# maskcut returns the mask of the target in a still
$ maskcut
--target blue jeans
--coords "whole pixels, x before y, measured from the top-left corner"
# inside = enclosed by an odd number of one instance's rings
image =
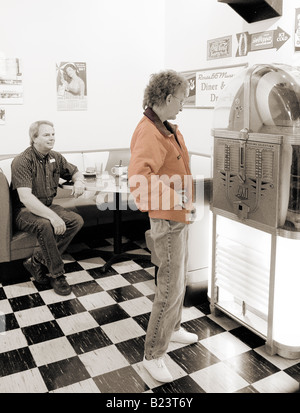
[[[151,230],[151,237],[154,243],[155,252],[160,262],[157,277],[157,284],[155,296],[146,334],[145,345],[145,357],[147,360],[154,359],[161,357],[165,354],[169,344],[172,333],[180,328],[182,310],[185,294],[187,278],[188,250],[188,232],[189,228],[188,224],[167,220],[150,218]]]
[[[69,211],[58,205],[52,205],[48,207],[61,217],[66,225],[66,232],[62,235],[55,235],[51,224],[49,220],[38,216],[32,213],[26,208],[22,208],[16,215],[15,220],[16,228],[20,230],[34,234],[37,238],[39,246],[34,249],[32,257],[35,260],[41,263],[48,268],[49,273],[48,275],[54,278],[64,274],[64,264],[62,258],[62,254],[66,249],[76,234],[82,227],[84,222],[81,216],[74,212]]]

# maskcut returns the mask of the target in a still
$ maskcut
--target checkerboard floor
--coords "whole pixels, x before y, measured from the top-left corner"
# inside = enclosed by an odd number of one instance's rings
[[[55,294],[51,288],[37,285],[26,272],[14,283],[1,282],[0,287],[0,393],[179,393],[299,393],[300,373],[300,360],[289,360],[276,356],[270,356],[266,353],[263,340],[225,315],[215,317],[210,314],[208,302],[203,302],[196,306],[184,308],[182,325],[188,330],[199,335],[199,342],[190,346],[171,342],[166,357],[166,363],[174,378],[173,383],[163,384],[152,379],[142,365],[144,339],[155,291],[154,270],[150,262],[142,258],[116,263],[103,275],[99,270],[112,252],[112,238],[99,240],[91,239],[72,244],[64,257],[67,280],[73,287],[72,295],[64,297]],[[130,239],[123,237],[124,250],[147,255],[144,240]]]

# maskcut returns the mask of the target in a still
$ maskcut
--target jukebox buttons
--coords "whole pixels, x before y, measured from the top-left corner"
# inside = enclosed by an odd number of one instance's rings
[[[226,171],[230,170],[230,147],[229,145],[225,145],[225,153],[224,166],[224,170]]]
[[[256,172],[255,176],[261,178],[262,176],[262,155],[261,151],[257,150],[256,151],[256,157],[255,166]]]

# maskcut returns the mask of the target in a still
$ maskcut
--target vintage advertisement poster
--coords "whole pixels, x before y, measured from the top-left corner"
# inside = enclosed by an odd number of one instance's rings
[[[56,64],[56,77],[57,99],[57,109],[70,111],[83,110],[87,110],[87,87],[86,62],[72,62],[68,61],[66,62],[61,62]]]
[[[285,44],[290,37],[290,35],[278,26],[276,29],[267,31],[254,33],[250,34],[248,32],[238,33],[237,38],[238,45],[236,53],[236,57],[247,56],[249,52],[254,52],[261,51],[267,49],[276,49],[276,51]]]
[[[298,9],[295,9],[295,24],[294,41],[294,48],[295,52],[299,52],[300,50],[300,8],[296,8]]]
[[[208,40],[207,43],[207,60],[210,60],[224,58],[233,56],[232,55],[232,35],[224,37]]]
[[[194,107],[196,103],[196,72],[183,72],[182,74],[185,76],[189,83],[189,95],[187,99],[186,98],[185,106],[192,107]]]
[[[22,72],[19,58],[0,58],[0,104],[23,104],[23,89]]]
[[[186,77],[190,84],[190,95],[186,102],[184,107],[213,108],[218,100],[219,95],[231,80],[243,69],[248,65],[246,64],[240,64],[242,65],[227,66],[223,67],[213,68],[190,72],[183,72],[182,74]]]

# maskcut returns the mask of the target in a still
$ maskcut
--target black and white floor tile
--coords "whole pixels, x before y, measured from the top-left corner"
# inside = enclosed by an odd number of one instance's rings
[[[187,329],[198,334],[200,342],[190,345],[171,343],[166,356],[166,363],[175,379],[172,383],[164,384],[155,381],[142,366],[144,338],[155,292],[154,269],[149,262],[143,258],[115,263],[107,273],[102,274],[99,269],[112,252],[112,238],[99,240],[93,239],[73,243],[64,257],[67,279],[73,287],[72,294],[64,297],[55,294],[51,288],[37,285],[25,271],[16,282],[1,282],[0,287],[0,393],[176,393],[299,393],[300,375],[300,360],[289,360],[276,356],[270,356],[266,353],[263,340],[225,315],[215,317],[210,314],[208,302],[203,302],[196,306],[184,308],[182,324]],[[123,237],[124,249],[136,253],[147,254],[144,241]]]

